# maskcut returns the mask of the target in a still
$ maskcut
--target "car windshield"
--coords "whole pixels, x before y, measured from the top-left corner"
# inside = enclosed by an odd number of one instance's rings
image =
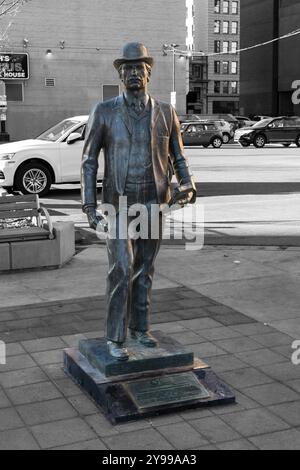
[[[267,125],[272,122],[273,119],[266,119],[262,120],[258,122],[251,127],[255,128],[262,128],[266,126]]]
[[[75,125],[80,123],[79,121],[75,120],[68,119],[63,121],[51,128],[46,131],[37,137],[36,138],[36,139],[48,141],[55,142],[60,138]]]

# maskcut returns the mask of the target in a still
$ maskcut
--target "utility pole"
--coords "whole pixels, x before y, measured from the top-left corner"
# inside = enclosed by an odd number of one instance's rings
[[[173,43],[171,44],[164,44],[163,47],[163,55],[168,55],[167,52],[172,52],[172,56],[173,62],[172,60],[173,65],[172,76],[172,83],[171,100],[170,100],[172,105],[176,108],[176,61],[176,49],[178,46],[178,44]]]

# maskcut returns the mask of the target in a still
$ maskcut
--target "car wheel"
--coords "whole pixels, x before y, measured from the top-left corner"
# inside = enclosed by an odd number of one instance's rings
[[[296,143],[297,147],[300,147],[300,135],[298,135],[298,137],[296,139]]]
[[[219,148],[221,147],[223,143],[221,138],[217,137],[215,137],[212,141],[212,146],[215,148]]]
[[[263,148],[266,144],[266,139],[264,135],[257,135],[255,138],[253,144],[254,142],[255,147],[259,148]]]
[[[286,148],[290,147],[291,144],[289,143],[283,143],[282,145]]]
[[[231,138],[229,134],[225,133],[223,135],[223,142],[224,144],[228,144]]]
[[[52,183],[51,174],[47,167],[40,163],[28,163],[20,168],[17,172],[15,181],[15,185],[16,189],[22,192],[22,194],[36,194],[40,196],[45,196],[49,191]]]

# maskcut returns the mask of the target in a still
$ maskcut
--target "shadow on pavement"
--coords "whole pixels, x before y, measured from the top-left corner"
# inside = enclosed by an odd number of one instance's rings
[[[212,182],[208,183],[198,183],[196,184],[198,196],[203,197],[238,195],[250,195],[279,194],[300,193],[300,183],[288,182],[237,182],[239,183],[230,182],[226,183],[222,182]]]

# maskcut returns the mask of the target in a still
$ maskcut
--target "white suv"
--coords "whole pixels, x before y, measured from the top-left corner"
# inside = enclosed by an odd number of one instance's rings
[[[49,192],[51,184],[68,183],[80,183],[80,169],[84,141],[85,127],[89,116],[76,116],[64,120],[34,139],[20,141],[1,145],[0,148],[0,186],[7,188],[13,188],[20,191],[24,194],[36,194],[43,196]],[[104,158],[100,158],[99,165],[98,180],[101,181],[103,177]]]

